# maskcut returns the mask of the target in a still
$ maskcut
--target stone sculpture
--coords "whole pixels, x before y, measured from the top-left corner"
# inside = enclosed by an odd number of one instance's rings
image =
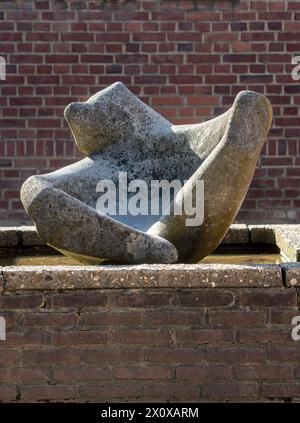
[[[103,259],[124,263],[152,263],[197,262],[213,251],[221,241],[238,212],[243,201],[254,173],[255,167],[272,121],[272,109],[270,103],[263,95],[249,91],[240,92],[229,110],[220,116],[201,124],[175,126],[141,101],[121,83],[117,82],[94,95],[86,102],[69,104],[65,110],[65,116],[79,149],[87,158],[49,174],[30,177],[22,186],[21,197],[25,209],[35,223],[40,239],[65,254],[89,263],[99,263]],[[173,213],[143,216],[108,215],[99,212],[96,208],[98,198],[97,185],[99,181],[110,180],[118,185],[120,171],[126,173],[129,182],[138,179],[143,180],[148,186],[152,180],[182,181],[182,190],[171,200],[171,211],[181,202],[183,194],[189,194],[194,201],[196,181],[204,180],[204,219],[202,225],[186,226],[186,214],[177,215]]]

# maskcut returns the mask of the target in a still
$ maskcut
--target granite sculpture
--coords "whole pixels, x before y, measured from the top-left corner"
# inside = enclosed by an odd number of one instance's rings
[[[201,124],[174,125],[137,98],[124,84],[117,82],[91,97],[88,101],[72,103],[65,108],[65,116],[80,152],[87,157],[76,163],[48,174],[32,176],[22,185],[21,200],[28,214],[34,220],[40,239],[66,255],[88,263],[99,263],[104,259],[121,263],[154,263],[197,262],[213,251],[221,241],[237,214],[247,192],[272,121],[272,109],[270,103],[263,95],[250,91],[243,91],[238,94],[231,108],[222,115]],[[140,179],[149,187],[151,180],[182,181],[182,189],[169,199],[171,212],[145,215],[105,214],[97,209],[99,194],[97,187],[100,181],[111,181],[118,187],[120,173],[127,174],[128,182]],[[184,211],[177,215],[173,212],[185,194],[190,195],[194,204],[197,181],[204,181],[203,220],[200,225],[190,226],[186,224],[187,215]]]

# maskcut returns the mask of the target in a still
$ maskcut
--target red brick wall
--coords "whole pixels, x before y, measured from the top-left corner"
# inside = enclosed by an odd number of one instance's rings
[[[68,103],[79,99],[83,100],[102,88],[118,80],[123,81],[132,91],[174,123],[190,123],[203,121],[223,112],[230,106],[236,94],[242,89],[250,89],[267,94],[274,107],[274,123],[249,193],[239,216],[239,221],[274,222],[299,222],[300,218],[300,107],[300,83],[291,79],[292,57],[300,54],[300,1],[190,0],[175,1],[159,0],[106,0],[92,1],[70,0],[18,0],[0,2],[0,53],[7,61],[7,81],[0,81],[0,218],[24,216],[19,199],[20,182],[34,173],[49,171],[74,161],[77,156],[70,133],[63,119],[63,109]]]
[[[142,290],[116,289],[67,292],[38,292],[8,293],[0,296],[0,312],[7,322],[7,341],[0,341],[0,400],[4,402],[21,401],[147,401],[260,401],[276,400],[289,402],[300,397],[300,377],[299,342],[291,339],[291,319],[299,314],[296,288],[214,289],[204,288],[183,290],[165,289],[147,289]]]

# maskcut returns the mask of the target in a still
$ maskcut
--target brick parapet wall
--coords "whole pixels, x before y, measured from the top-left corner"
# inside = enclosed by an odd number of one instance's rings
[[[196,289],[111,289],[96,290],[7,292],[0,297],[0,315],[7,320],[7,341],[0,341],[0,400],[4,402],[53,401],[186,401],[190,402],[239,401],[300,401],[300,343],[291,339],[291,319],[299,314],[299,288],[250,288],[220,289],[204,288]]]
[[[274,106],[274,123],[250,190],[239,216],[239,221],[274,222],[298,222],[300,217],[300,154],[299,125],[300,84],[291,77],[293,57],[299,55],[300,25],[300,6],[298,1],[192,0],[173,1],[161,0],[84,1],[80,0],[18,0],[0,2],[0,55],[7,60],[7,80],[0,83],[0,218],[24,218],[24,213],[19,198],[20,183],[29,176],[38,172],[46,172],[72,162],[78,157],[70,132],[63,119],[63,109],[68,103],[79,99],[84,100],[100,89],[117,80],[123,81],[132,91],[174,123],[190,123],[201,122],[221,113],[230,106],[236,94],[242,89],[251,89],[266,94]]]

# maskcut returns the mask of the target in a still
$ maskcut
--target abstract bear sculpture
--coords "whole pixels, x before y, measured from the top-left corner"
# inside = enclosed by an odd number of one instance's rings
[[[124,263],[156,263],[197,262],[213,251],[221,241],[238,212],[250,185],[261,150],[265,142],[272,120],[272,109],[270,103],[263,95],[249,91],[240,92],[229,111],[205,123],[175,126],[141,101],[121,83],[117,82],[94,95],[86,102],[70,104],[65,110],[65,116],[80,151],[87,157],[74,164],[48,174],[30,177],[22,186],[21,199],[26,210],[35,223],[40,238],[49,245],[67,255],[88,263],[99,263],[104,259]],[[120,196],[116,198],[117,205],[115,213],[106,213],[98,209],[99,191],[99,181],[112,181],[117,188],[120,184],[120,174],[126,177],[128,183],[140,179],[149,188],[152,180],[181,181],[182,188],[169,198],[170,213],[163,212],[138,214],[132,213],[120,213]],[[174,212],[181,204],[185,196],[189,197],[194,205],[203,209],[203,218],[200,225],[188,225],[185,209],[179,214]],[[204,193],[200,207],[196,198],[198,181],[203,181]]]

